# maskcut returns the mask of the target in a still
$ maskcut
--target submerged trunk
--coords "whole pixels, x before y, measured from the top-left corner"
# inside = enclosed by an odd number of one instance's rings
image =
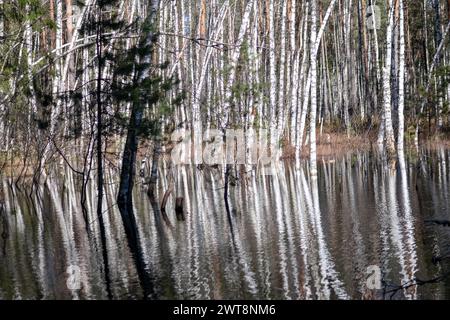
[[[106,286],[108,299],[112,300],[112,295],[110,285],[109,262],[107,248],[106,231],[103,216],[103,205],[104,183],[102,141],[103,127],[103,120],[102,83],[103,52],[102,48],[104,40],[102,34],[103,34],[102,21],[103,8],[100,6],[98,9],[98,23],[96,39],[96,52],[98,59],[96,86],[97,114],[96,113],[97,121],[97,134],[96,138],[97,146],[97,189],[98,193],[97,200],[97,216],[99,223],[101,242]]]
[[[136,219],[134,215],[132,197],[135,175],[135,167],[138,142],[137,132],[142,119],[142,110],[141,106],[133,106],[127,137],[122,160],[122,165],[118,198],[118,206],[122,219],[129,247],[136,265],[138,275],[144,294],[144,298],[149,298],[153,293],[153,287],[151,279],[146,269],[146,265],[143,256],[143,249],[139,241],[138,229]]]
[[[142,124],[144,107],[141,103],[134,103],[132,106],[126,141],[123,154],[118,197],[118,205],[130,249],[135,262],[138,275],[143,291],[145,300],[154,296],[153,282],[147,269],[143,256],[143,249],[140,245],[137,225],[133,210],[133,201],[132,197],[135,175],[135,168],[138,143],[138,130]],[[156,14],[159,8],[159,0],[152,0],[147,21],[148,25],[154,25],[156,18]],[[147,32],[142,40],[145,46],[152,46],[154,43],[154,34],[151,32]],[[149,65],[140,73],[138,81],[149,77],[150,67]],[[144,59],[143,63],[150,64],[152,60],[152,56],[148,55]]]

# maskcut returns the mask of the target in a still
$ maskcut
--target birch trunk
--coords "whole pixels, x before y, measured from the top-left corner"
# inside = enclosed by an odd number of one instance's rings
[[[294,143],[296,115],[297,109],[298,98],[299,72],[299,68],[300,50],[295,48],[297,47],[296,40],[296,19],[297,5],[296,0],[291,0],[289,23],[290,51],[290,58],[292,69],[288,67],[288,76],[289,86],[288,91],[290,94],[290,99],[289,108],[290,114],[289,135],[289,139],[292,145]],[[285,102],[288,104],[288,101]]]
[[[241,48],[245,38],[248,28],[250,19],[250,15],[252,11],[253,7],[254,0],[248,1],[242,21],[237,40],[234,44],[234,48],[231,54],[230,67],[230,72],[225,91],[224,109],[223,107],[224,114],[222,116],[221,127],[224,131],[227,127],[227,123],[229,118],[230,108],[232,96],[232,87],[235,81],[236,77],[236,69],[238,61],[240,57]]]
[[[0,0],[0,45],[3,41],[4,33],[4,18],[3,13],[4,7],[3,9],[4,4],[4,0]]]
[[[316,124],[317,102],[317,50],[315,50],[315,46],[317,39],[317,0],[312,0],[311,7],[311,63],[310,61],[311,69],[311,100],[310,123],[310,170],[312,178],[317,176],[317,167],[316,144]]]
[[[285,93],[285,87],[286,89],[285,81],[286,59],[286,30],[287,8],[287,0],[283,1],[281,19],[281,35],[280,54],[279,83],[279,87],[278,108],[279,112],[278,123],[278,128],[280,137],[282,137],[284,131],[285,125],[286,114]]]
[[[67,54],[65,58],[63,71],[62,75],[62,79],[66,81],[69,70],[70,65],[72,62],[74,53],[74,49],[77,39],[78,41],[80,31],[88,13],[91,8],[92,4],[94,0],[87,0],[81,11],[80,15],[78,18],[74,29],[71,33],[70,43],[67,49]],[[87,41],[85,38],[85,42]],[[72,0],[67,0],[70,1]]]
[[[383,70],[383,93],[384,101],[383,105],[384,121],[384,138],[387,154],[389,159],[395,157],[395,141],[391,114],[391,86],[390,82],[391,78],[392,49],[392,42],[394,22],[394,9],[395,9],[393,0],[389,0],[389,20],[386,35],[386,51],[385,66]]]
[[[195,91],[193,95],[192,108],[191,128],[193,132],[193,142],[194,148],[193,153],[193,163],[198,164],[202,161],[201,149],[202,137],[202,118],[200,112],[200,103],[203,91],[203,87],[206,79],[207,79],[207,73],[209,69],[209,65],[213,52],[213,47],[209,46],[204,54],[202,66],[200,73],[199,79],[195,87]],[[223,23],[229,8],[229,1],[226,1],[222,6],[214,29],[215,31],[210,37],[216,41],[219,37],[223,27]]]
[[[276,48],[275,37],[275,5],[274,0],[270,0],[268,11],[269,19],[269,64],[270,72],[269,79],[270,87],[269,98],[270,104],[269,108],[270,120],[270,142],[271,150],[277,149],[275,147],[278,143],[278,136],[276,127],[277,123],[277,96],[276,92],[277,88],[276,63],[275,53]]]
[[[54,64],[55,68],[55,73],[53,83],[53,97],[56,101],[55,106],[51,113],[50,130],[50,135],[53,135],[58,127],[57,118],[60,112],[61,100],[59,96],[64,89],[63,84],[61,80],[61,64],[60,59],[56,59]],[[60,57],[62,53],[63,35],[63,15],[62,0],[56,0],[56,17],[55,22],[56,26],[55,53],[56,57]]]
[[[303,54],[300,72],[300,79],[298,89],[303,89],[299,91],[299,96],[296,100],[297,105],[295,111],[296,115],[295,120],[295,151],[296,163],[297,169],[300,165],[299,161],[303,144],[303,135],[305,120],[306,118],[307,106],[309,95],[309,91],[305,89],[307,88],[308,74],[307,76],[308,60],[309,55],[308,52],[308,22],[309,2],[305,2],[303,9],[303,12],[305,12],[303,20],[304,20],[303,26],[302,41],[302,52]],[[299,104],[299,101],[302,101],[302,105]],[[301,100],[303,97],[303,101]]]
[[[298,133],[299,137],[298,142],[296,149],[296,159],[298,160],[300,156],[301,150],[303,143],[303,137],[306,119],[307,110],[309,102],[310,93],[312,77],[312,69],[310,68],[306,81],[304,89],[303,98],[303,103]],[[311,54],[314,53],[316,60],[322,36],[332,12],[337,0],[332,0],[329,6],[325,15],[318,33],[315,36],[315,40],[313,44],[311,41]],[[317,61],[316,66],[317,68]],[[312,35],[312,29],[311,32]]]
[[[33,31],[29,20],[27,20],[25,28],[25,38],[26,44],[25,44],[27,56],[27,64],[28,86],[30,91],[31,115],[37,115],[37,108],[36,95],[34,86],[32,65],[33,67]],[[30,9],[28,5],[26,6],[26,10],[28,13]]]
[[[405,91],[405,30],[404,23],[405,25],[404,12],[404,0],[400,0],[399,24],[400,41],[399,73],[399,95],[398,118],[398,133],[397,148],[399,154],[403,154],[404,146],[404,113]]]
[[[293,108],[293,96],[298,97],[298,89],[294,91],[294,82],[299,80],[293,78],[298,77],[298,64],[296,67],[296,63],[298,60],[298,53],[296,41],[296,23],[297,5],[296,0],[290,0],[288,8],[289,40],[289,51],[287,56],[288,60],[286,71],[286,99],[285,97],[286,109],[286,129],[290,129],[286,133],[286,135],[289,139],[292,144],[293,140],[292,130]],[[296,71],[297,75],[294,75]]]

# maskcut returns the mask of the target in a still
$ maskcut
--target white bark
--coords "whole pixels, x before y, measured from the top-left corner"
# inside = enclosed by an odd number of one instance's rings
[[[27,69],[28,83],[28,87],[30,91],[30,99],[31,115],[35,115],[37,112],[37,108],[36,95],[34,87],[32,65],[33,67],[33,31],[29,20],[27,20],[25,27],[25,39],[26,43],[25,45],[27,57]],[[29,5],[26,6],[26,11],[29,12]]]
[[[200,100],[204,84],[208,69],[210,59],[214,49],[212,47],[208,47],[204,56],[201,73],[193,96],[193,104],[192,119],[194,124],[199,124],[201,120],[200,113]],[[214,28],[215,32],[212,36],[213,39],[217,40],[222,30],[223,26],[223,21],[229,8],[229,1],[226,1],[222,6],[218,17],[217,22]]]
[[[315,50],[315,44],[317,40],[317,0],[312,0],[311,7],[311,57],[310,55],[311,63],[311,100],[310,123],[310,170],[312,178],[317,176],[317,166],[316,143],[316,129],[317,95],[317,50]]]
[[[202,161],[202,152],[201,148],[202,140],[202,120],[200,112],[200,101],[204,84],[209,68],[209,64],[214,48],[209,46],[204,54],[202,66],[199,79],[195,87],[195,91],[193,95],[192,108],[192,129],[194,134],[193,138],[194,147],[193,162],[197,164]],[[223,23],[229,9],[229,1],[226,1],[222,6],[219,13],[217,21],[215,25],[213,34],[211,35],[212,39],[217,40],[222,31]],[[192,75],[195,73],[191,70]],[[192,67],[193,63],[191,63]]]
[[[74,30],[72,36],[68,49],[67,48],[68,53],[65,58],[64,67],[62,75],[62,79],[66,80],[67,78],[70,62],[72,58],[73,53],[74,53],[73,49],[75,45],[79,39],[79,33],[86,16],[90,9],[92,4],[93,0],[86,0],[85,4],[82,8],[82,10],[79,16]],[[56,46],[59,51],[61,50],[61,47],[62,43],[59,43],[61,44]],[[62,53],[60,51],[58,55],[58,52],[57,54],[58,56]]]
[[[269,95],[270,105],[270,113],[269,111],[270,119],[270,144],[272,150],[278,143],[278,136],[276,127],[277,123],[276,117],[277,115],[277,97],[276,93],[277,85],[276,66],[275,49],[276,51],[275,40],[275,5],[274,0],[270,0],[269,15],[269,53],[270,73],[269,77],[270,89]]]
[[[282,136],[284,131],[285,125],[286,114],[285,91],[285,81],[286,59],[286,29],[287,7],[287,0],[283,2],[282,8],[281,23],[281,29],[280,33],[281,37],[280,52],[280,64],[279,83],[278,111],[279,109],[278,125],[279,135]]]
[[[3,40],[4,34],[4,23],[3,10],[4,0],[0,0],[0,44]]]
[[[299,135],[298,142],[296,148],[296,159],[298,160],[300,156],[301,150],[303,143],[303,137],[305,125],[308,103],[309,105],[309,95],[311,86],[312,72],[312,67],[309,71],[308,76],[304,90],[304,95],[302,111],[301,113],[298,134]],[[329,6],[325,15],[318,33],[315,36],[315,41],[311,43],[312,50],[311,51],[311,56],[313,53],[317,61],[317,55],[323,33],[326,27],[328,21],[331,15],[333,9],[336,3],[336,0],[332,0]],[[311,30],[311,35],[313,33]]]
[[[400,8],[399,19],[400,27],[399,25],[400,41],[399,74],[399,95],[398,118],[398,137],[397,146],[399,154],[403,153],[404,145],[404,113],[405,91],[405,31],[404,22],[405,24],[404,15],[404,4],[403,0],[400,0]]]
[[[299,70],[300,58],[300,52],[298,51],[294,56],[293,68],[292,77],[292,85],[291,102],[290,106],[291,110],[291,114],[290,133],[291,143],[294,143],[296,147],[298,144],[296,138],[298,136],[296,130],[297,125],[298,109],[298,94],[300,78]]]
[[[391,78],[392,52],[392,42],[394,22],[394,0],[389,0],[389,21],[387,29],[386,38],[386,51],[385,66],[383,70],[383,91],[384,101],[383,105],[384,115],[384,128],[385,136],[386,150],[389,156],[393,156],[395,153],[395,143],[393,127],[392,123],[391,110],[391,87],[390,82]]]
[[[374,36],[375,53],[375,57],[377,80],[379,81],[381,77],[379,65],[379,60],[380,62],[379,56],[379,52],[378,37],[377,30],[378,26],[376,26],[376,20],[378,19],[374,18],[373,19],[374,23],[374,30],[373,28]],[[371,6],[372,12],[373,17],[375,17],[375,15],[374,6]]]
[[[351,97],[350,93],[351,89],[351,72],[350,68],[351,60],[351,52],[350,48],[351,42],[351,32],[350,28],[351,16],[351,1],[344,1],[344,36],[343,38],[345,51],[344,60],[343,77],[344,95],[343,93],[344,107],[344,122],[347,130],[347,134],[349,137],[350,123],[349,113],[349,109],[351,102]]]
[[[241,25],[238,37],[234,45],[234,48],[231,54],[230,69],[230,74],[227,83],[225,91],[224,111],[224,115],[222,115],[221,128],[226,129],[228,119],[230,110],[229,111],[232,97],[232,87],[236,77],[236,69],[238,61],[240,56],[241,48],[247,32],[250,19],[250,15],[253,8],[253,4],[255,0],[250,0],[247,4],[244,15],[242,19]]]
[[[298,89],[303,89],[299,91],[299,96],[296,100],[297,105],[295,107],[295,147],[296,163],[298,168],[300,164],[299,161],[302,147],[303,143],[303,134],[309,96],[309,86],[307,92],[306,88],[308,84],[307,83],[307,76],[306,74],[308,65],[308,61],[307,59],[309,55],[307,52],[308,48],[308,21],[306,13],[304,20],[302,36],[302,50],[303,54],[300,73],[300,79]],[[303,9],[303,12],[309,12],[309,2],[305,2]],[[299,107],[299,100],[303,97],[302,105]]]
[[[290,43],[288,58],[288,63],[286,73],[286,91],[287,95],[286,99],[286,114],[288,111],[288,118],[290,115],[290,119],[286,118],[286,126],[290,129],[288,137],[289,137],[292,144],[293,132],[293,119],[294,108],[297,102],[296,99],[298,96],[298,67],[297,63],[299,58],[298,50],[296,48],[296,19],[297,5],[296,0],[290,0],[290,9],[288,22],[289,24],[289,45]],[[289,127],[288,124],[288,120],[290,120]],[[294,82],[297,81],[297,84]]]
[[[55,108],[53,108],[51,114],[50,129],[50,133],[52,136],[57,128],[58,124],[56,120],[60,112],[61,103],[61,99],[59,97],[60,93],[64,90],[64,85],[62,81],[61,74],[61,63],[60,59],[56,59],[54,64],[55,68],[55,73],[53,81],[53,89],[52,91],[55,102]],[[56,17],[55,21],[56,27],[56,41],[55,43],[56,47],[55,52],[56,57],[60,57],[62,53],[63,35],[63,25],[62,0],[56,0]]]
[[[248,114],[248,122],[245,126],[246,130],[246,164],[254,164],[253,157],[253,149],[252,147],[255,141],[256,133],[254,129],[256,116],[262,114],[262,102],[260,101],[260,97],[252,95],[250,97]],[[249,76],[251,85],[254,86],[259,84],[259,79],[260,75],[259,70],[258,37],[258,1],[253,1],[253,24],[251,32],[250,54],[250,72]],[[248,170],[250,170],[252,166],[248,166]]]

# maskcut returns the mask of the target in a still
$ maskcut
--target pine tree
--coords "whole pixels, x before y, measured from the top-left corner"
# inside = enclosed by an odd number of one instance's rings
[[[161,146],[161,118],[171,110],[164,107],[167,94],[177,82],[172,78],[164,79],[159,75],[159,71],[167,68],[168,64],[153,64],[155,45],[158,39],[158,34],[156,29],[157,13],[159,9],[159,1],[153,0],[149,9],[149,13],[140,30],[140,38],[136,46],[132,47],[124,57],[115,67],[112,95],[118,104],[130,104],[131,108],[129,118],[121,111],[116,113],[116,120],[125,125],[126,141],[124,145],[118,195],[118,204],[130,248],[135,261],[140,282],[144,292],[144,298],[152,298],[155,293],[151,276],[147,270],[143,255],[143,250],[139,241],[138,229],[133,209],[133,200],[132,195],[136,173],[136,159],[139,141],[143,137],[152,138],[154,142],[153,159],[149,188],[149,194],[152,198],[157,176],[157,168]],[[172,106],[177,106],[182,99],[182,95],[171,101]]]

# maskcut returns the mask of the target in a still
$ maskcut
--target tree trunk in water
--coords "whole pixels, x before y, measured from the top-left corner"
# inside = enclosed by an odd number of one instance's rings
[[[98,66],[96,83],[97,121],[97,169],[97,188],[98,193],[97,204],[97,216],[99,223],[100,234],[102,249],[102,254],[104,266],[105,279],[107,294],[109,300],[113,299],[110,284],[109,263],[107,247],[106,233],[103,216],[103,206],[104,176],[103,172],[102,133],[103,129],[102,116],[103,112],[102,95],[102,84],[103,52],[102,48],[103,44],[102,15],[102,7],[99,6],[98,11],[98,23],[96,39],[96,52],[98,59]]]
[[[122,160],[122,165],[118,198],[118,205],[130,249],[136,265],[138,275],[144,294],[144,298],[147,299],[153,295],[153,284],[150,276],[146,269],[145,261],[143,259],[143,250],[139,242],[138,235],[138,228],[133,209],[132,194],[134,185],[136,156],[138,143],[137,131],[142,119],[142,110],[135,110],[139,107],[133,105],[127,137]]]
[[[143,249],[139,241],[138,229],[136,220],[134,215],[132,194],[134,185],[136,158],[138,143],[138,130],[142,122],[143,116],[143,106],[139,103],[134,103],[131,107],[131,112],[126,141],[123,154],[118,199],[118,206],[122,219],[129,247],[133,258],[135,262],[139,280],[143,290],[145,300],[153,297],[155,292],[153,285],[153,281],[147,269],[143,256]],[[147,21],[149,25],[154,25],[156,20],[156,14],[159,8],[159,0],[152,0],[149,10]],[[154,45],[154,34],[151,32],[147,32],[142,40],[145,46],[150,46]],[[150,71],[150,65],[141,72],[138,81],[148,77]],[[145,57],[143,62],[150,64],[152,60],[151,55]]]

